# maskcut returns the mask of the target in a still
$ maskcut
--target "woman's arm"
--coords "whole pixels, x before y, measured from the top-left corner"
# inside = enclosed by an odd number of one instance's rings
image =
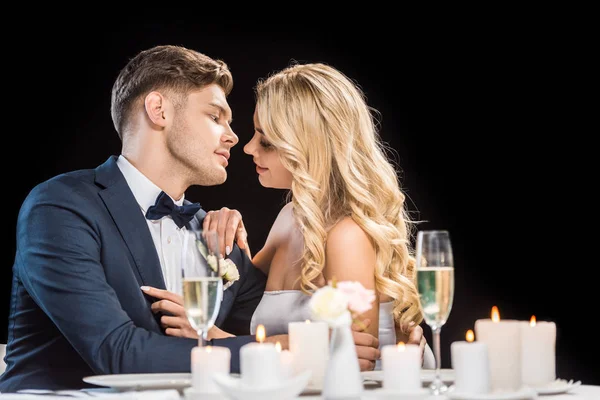
[[[375,274],[376,254],[369,238],[359,225],[350,218],[346,217],[335,225],[328,233],[325,252],[326,258],[326,264],[322,274],[328,282],[332,280],[341,281],[358,281],[367,289],[375,290]],[[365,331],[378,338],[379,324],[379,301],[377,295],[371,309],[359,316],[360,320],[369,319],[371,322]]]

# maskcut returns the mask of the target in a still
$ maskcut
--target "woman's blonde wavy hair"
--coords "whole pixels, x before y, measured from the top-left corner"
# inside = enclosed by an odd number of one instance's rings
[[[362,90],[340,71],[321,63],[292,65],[258,83],[256,87],[256,105],[258,119],[266,138],[277,150],[283,166],[292,173],[291,198],[294,216],[304,235],[304,249],[302,258],[301,289],[308,294],[318,288],[314,282],[321,274],[325,264],[325,247],[328,230],[344,217],[350,216],[369,236],[376,251],[375,288],[378,293],[387,295],[394,299],[394,319],[402,325],[411,321],[420,323],[422,319],[418,294],[415,284],[415,263],[411,246],[412,229],[405,207],[405,197],[400,188],[396,171],[387,158],[377,132],[373,110],[367,104]]]

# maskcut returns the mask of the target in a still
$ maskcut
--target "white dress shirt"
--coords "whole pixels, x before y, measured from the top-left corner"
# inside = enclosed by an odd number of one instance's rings
[[[197,262],[193,259],[197,256],[193,249],[193,240],[188,239],[188,231],[185,227],[179,228],[170,216],[166,216],[158,220],[146,220],[149,229],[153,240],[160,263],[166,287],[169,291],[182,294],[182,271],[186,270]],[[144,175],[121,154],[117,161],[117,165],[121,171],[137,202],[144,217],[149,207],[155,204],[157,198],[162,190]],[[178,200],[172,199],[174,203],[181,206],[184,200],[184,195]],[[185,255],[185,265],[182,261],[182,255]],[[184,247],[191,251],[183,252]]]

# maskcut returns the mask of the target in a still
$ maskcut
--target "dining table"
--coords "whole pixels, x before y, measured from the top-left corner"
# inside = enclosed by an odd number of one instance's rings
[[[173,380],[173,386],[166,385],[153,387],[140,385],[129,389],[123,386],[113,385],[106,383],[106,388],[101,386],[83,389],[63,390],[46,390],[42,389],[24,390],[14,393],[0,393],[0,400],[64,400],[82,398],[88,399],[125,400],[273,400],[286,400],[295,399],[308,400],[327,399],[316,389],[303,390],[300,394],[289,397],[283,396],[283,391],[274,395],[272,391],[265,395],[255,392],[242,395],[238,392],[206,394],[194,393],[191,387],[186,385],[180,380]],[[555,386],[558,390],[536,393],[523,389],[514,393],[487,394],[481,395],[463,395],[451,392],[444,395],[434,395],[429,393],[428,387],[428,379],[423,379],[422,391],[418,393],[406,394],[389,393],[382,387],[382,383],[377,377],[377,371],[372,371],[363,374],[364,389],[361,397],[354,400],[496,400],[526,400],[530,399],[549,400],[600,400],[600,385],[595,385],[572,381],[566,386]],[[446,375],[451,377],[452,370],[445,370]],[[452,389],[452,379],[448,379],[448,384]],[[117,382],[119,375],[105,377],[112,377]],[[158,373],[154,383],[160,382]],[[566,379],[555,382],[567,383]],[[422,375],[429,378],[432,374]],[[151,374],[143,374],[148,378]]]

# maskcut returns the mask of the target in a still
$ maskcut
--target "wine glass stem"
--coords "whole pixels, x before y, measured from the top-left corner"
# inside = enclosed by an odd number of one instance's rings
[[[198,347],[203,347],[204,345],[204,337],[202,328],[197,330],[198,338]]]
[[[441,361],[441,350],[440,337],[441,327],[438,327],[432,330],[434,350],[435,361],[436,371],[435,373],[436,379],[440,379]]]
[[[439,395],[443,393],[447,390],[447,386],[444,383],[441,378],[441,348],[440,341],[441,325],[432,329],[433,342],[435,361],[436,365],[435,370],[435,378],[430,386],[430,387],[434,395]]]

